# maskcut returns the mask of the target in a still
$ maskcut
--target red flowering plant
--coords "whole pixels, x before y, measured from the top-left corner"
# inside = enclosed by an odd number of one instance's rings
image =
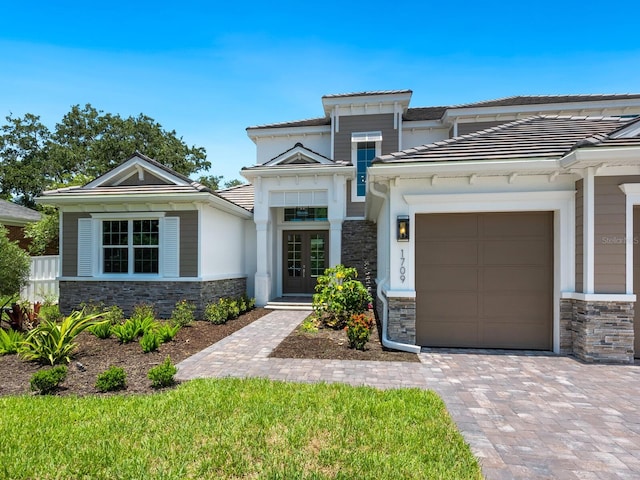
[[[349,319],[345,328],[349,342],[350,347],[359,350],[363,350],[370,337],[372,326],[373,328],[373,319],[365,314],[354,314]]]

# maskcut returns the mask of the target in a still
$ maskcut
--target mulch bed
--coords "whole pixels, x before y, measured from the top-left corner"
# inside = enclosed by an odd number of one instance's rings
[[[269,356],[279,358],[301,358],[353,360],[419,362],[419,357],[415,354],[386,349],[381,343],[378,326],[374,324],[369,342],[366,344],[364,352],[349,347],[347,336],[345,330],[336,330],[320,325],[317,333],[304,332],[299,326],[286,338],[279,345]]]
[[[213,344],[272,311],[261,308],[257,308],[223,325],[217,325],[204,321],[196,321],[190,326],[182,328],[172,341],[161,345],[157,351],[144,354],[138,342],[121,345],[116,338],[99,339],[86,331],[77,337],[78,349],[72,361],[68,366],[68,375],[56,393],[63,396],[69,395],[84,396],[88,395],[143,394],[156,392],[147,376],[149,369],[163,362],[168,355],[175,364]],[[280,358],[303,358],[353,360],[419,362],[417,355],[385,349],[381,345],[377,326],[374,326],[371,337],[364,351],[349,348],[345,331],[321,327],[317,333],[305,333],[298,326],[269,356]],[[48,366],[22,360],[18,355],[0,355],[0,396],[30,394],[30,379],[35,372]],[[127,386],[123,392],[101,393],[95,388],[96,376],[112,366],[122,367],[125,371]]]

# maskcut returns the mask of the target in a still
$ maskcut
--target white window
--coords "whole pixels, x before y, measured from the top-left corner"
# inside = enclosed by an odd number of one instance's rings
[[[367,170],[374,158],[381,155],[381,150],[382,136],[381,132],[354,132],[352,135],[352,162],[356,167],[356,180],[355,184],[352,188],[352,200],[363,200],[366,194],[366,176]]]
[[[118,218],[111,214],[92,214],[92,218],[83,218],[78,220],[78,276],[123,276],[138,277],[142,276],[165,277],[179,277],[179,217],[164,217],[164,213],[135,214],[122,214]]]

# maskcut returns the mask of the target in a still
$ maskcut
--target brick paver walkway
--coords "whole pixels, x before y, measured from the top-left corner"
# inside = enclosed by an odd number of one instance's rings
[[[492,351],[436,350],[420,354],[421,363],[320,360],[293,360],[268,358],[270,351],[307,316],[308,312],[276,311],[259,319],[241,330],[180,363],[177,377],[182,380],[206,377],[260,377],[290,381],[306,382],[327,381],[387,388],[413,387],[433,389],[441,395],[460,430],[481,462],[486,479],[542,478],[547,479],[640,479],[640,366],[594,365],[583,364],[570,357],[523,353],[515,354]]]

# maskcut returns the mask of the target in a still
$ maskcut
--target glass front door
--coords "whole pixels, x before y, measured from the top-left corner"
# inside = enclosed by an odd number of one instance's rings
[[[328,231],[283,231],[283,294],[309,294],[314,293],[317,277],[323,273],[328,264]]]

